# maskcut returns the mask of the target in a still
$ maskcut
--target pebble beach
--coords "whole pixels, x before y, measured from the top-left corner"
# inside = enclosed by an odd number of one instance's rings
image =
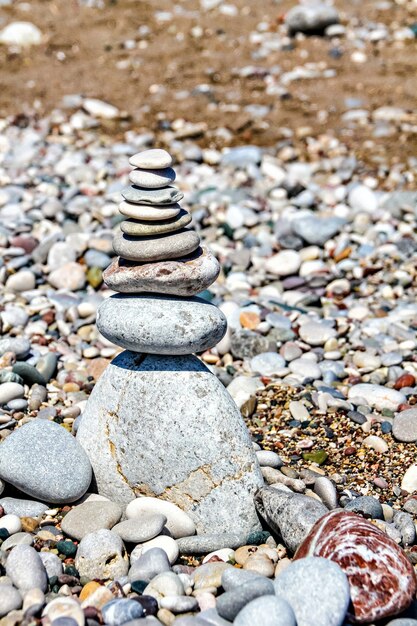
[[[51,110],[1,116],[0,134],[0,626],[352,626],[416,626],[417,504],[417,206],[415,141],[417,109],[391,101],[369,107],[361,96],[345,94],[345,110],[331,128],[283,124],[272,141],[265,140],[274,113],[269,102],[240,105],[254,125],[246,138],[243,129],[179,118],[146,127],[130,122],[120,108],[98,98],[70,93]],[[277,102],[299,97],[302,84],[335,79],[327,59],[347,55],[361,67],[371,61],[370,46],[416,52],[417,12],[415,2],[379,2],[380,22],[347,12],[337,4],[285,6],[273,29],[260,22],[253,37],[252,64],[239,68],[240,75],[263,81]],[[169,471],[173,481],[190,459],[172,454],[178,427],[169,429],[172,412],[169,375],[177,379],[178,425],[189,431],[189,443],[228,467],[244,457],[244,481],[227,495],[231,516],[206,497],[203,523],[185,498],[175,500],[131,487],[137,462],[117,465],[118,476],[99,459],[101,440],[91,425],[106,406],[119,417],[120,437],[111,440],[135,459],[147,459],[145,484],[161,484]],[[121,393],[111,369],[162,371],[165,378],[152,378],[152,411],[137,418],[136,435],[122,417],[137,406],[130,386]],[[302,56],[316,42],[319,56],[327,44],[326,58],[285,71],[271,69],[271,58],[290,45]],[[42,42],[28,26],[0,36],[11,55]],[[203,0],[195,12],[230,18],[244,13],[244,6]],[[199,433],[193,426],[211,403],[193,398],[199,391],[191,374],[203,377],[208,396],[221,398]],[[158,23],[174,23],[186,3],[180,9],[155,12]],[[234,443],[217,436],[217,417],[221,411]],[[181,359],[188,378],[179,378],[171,359]],[[228,408],[229,393],[237,408]],[[103,11],[99,3],[87,10]]]

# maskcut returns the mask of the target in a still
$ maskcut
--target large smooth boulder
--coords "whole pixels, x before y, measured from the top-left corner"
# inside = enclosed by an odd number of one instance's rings
[[[196,525],[197,533],[249,532],[260,527],[253,501],[253,493],[264,483],[251,443],[250,438],[239,411],[228,393],[215,376],[195,356],[172,356],[142,355],[127,351],[116,357],[106,370],[92,392],[79,426],[77,440],[84,448],[91,461],[99,493],[121,504],[126,504],[138,496],[153,496],[172,502],[188,513]]]

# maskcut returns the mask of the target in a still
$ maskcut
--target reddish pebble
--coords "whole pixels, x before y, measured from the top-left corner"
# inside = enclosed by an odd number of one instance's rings
[[[10,239],[10,245],[21,248],[25,251],[26,254],[30,254],[39,244],[38,240],[33,237],[29,236],[18,235]]]
[[[346,456],[350,456],[356,454],[356,448],[355,448],[352,446],[345,448],[344,453]]]
[[[413,375],[409,373],[405,373],[398,378],[394,385],[394,389],[398,390],[403,388],[404,387],[414,387],[416,381],[414,376]]]
[[[417,585],[414,569],[403,550],[382,531],[373,524],[353,513],[341,511],[333,511],[316,522],[309,534],[296,552],[294,559],[316,556],[329,559],[337,563],[348,577],[352,601],[350,618],[357,623],[368,623],[400,613],[410,605],[416,593]]]

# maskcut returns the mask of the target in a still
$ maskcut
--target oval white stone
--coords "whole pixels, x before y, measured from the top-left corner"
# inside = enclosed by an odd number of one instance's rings
[[[139,497],[128,504],[126,508],[126,515],[129,519],[139,517],[146,513],[158,513],[164,515],[167,519],[166,526],[174,538],[178,538],[195,534],[195,525],[189,516],[176,505],[166,501],[151,497]]]
[[[170,167],[162,169],[141,169],[137,168],[130,172],[129,179],[134,185],[144,188],[151,189],[164,187],[170,185],[175,180],[176,176],[175,171]]]
[[[169,167],[172,163],[172,157],[166,150],[160,149],[151,149],[134,154],[129,160],[130,165],[140,168],[147,169],[157,169]]]

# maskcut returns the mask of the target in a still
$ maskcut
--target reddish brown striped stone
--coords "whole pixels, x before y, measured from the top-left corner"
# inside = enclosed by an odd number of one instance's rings
[[[307,537],[295,553],[295,560],[309,556],[317,556],[327,558],[337,563],[345,573],[349,580],[352,601],[350,617],[355,623],[366,623],[397,614],[409,606],[416,593],[416,578],[414,569],[401,548],[384,533],[371,523],[356,514],[342,511],[333,511],[317,521]]]

